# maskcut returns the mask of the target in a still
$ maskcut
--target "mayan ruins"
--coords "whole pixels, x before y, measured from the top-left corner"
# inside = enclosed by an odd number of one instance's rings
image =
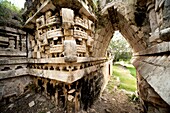
[[[137,71],[137,81],[138,93],[141,100],[141,104],[145,107],[147,113],[170,113],[170,0],[97,0],[97,4],[92,0],[26,0],[23,15],[23,22],[20,26],[16,26],[7,24],[3,25],[0,24],[0,101],[5,104],[5,102],[14,100],[18,97],[25,93],[28,88],[33,87],[35,91],[39,92],[54,102],[56,106],[63,107],[67,113],[77,113],[82,109],[86,110],[100,97],[106,86],[112,73],[112,60],[107,53],[107,49],[110,41],[115,31],[119,30],[133,49],[133,55],[132,62]]]

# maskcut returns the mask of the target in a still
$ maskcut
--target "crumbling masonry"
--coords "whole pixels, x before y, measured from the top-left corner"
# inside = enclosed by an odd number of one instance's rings
[[[106,51],[109,43],[113,35],[114,31],[119,30],[129,43],[133,49],[134,56],[133,59],[133,63],[137,70],[138,92],[147,112],[150,113],[168,113],[170,109],[170,57],[170,4],[169,0],[112,0],[112,2],[108,2],[107,0],[99,0],[97,3],[92,0],[28,0],[25,4],[25,9],[23,15],[25,22],[23,29],[14,28],[5,26],[0,27],[0,94],[0,100],[6,102],[11,101],[24,93],[27,89],[33,85],[35,85],[35,90],[40,92],[53,100],[56,105],[64,107],[67,112],[76,112],[82,109],[86,109],[91,106],[96,99],[97,99],[104,89],[112,72],[112,60],[107,57]]]

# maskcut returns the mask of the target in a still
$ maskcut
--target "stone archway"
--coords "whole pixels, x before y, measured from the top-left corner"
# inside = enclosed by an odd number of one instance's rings
[[[102,18],[101,23],[99,20],[99,28],[97,31],[95,39],[94,47],[94,55],[92,56],[98,56],[96,55],[102,56],[106,54],[95,54],[98,53],[105,53],[109,43],[111,39],[114,32],[114,31],[119,30],[131,46],[133,50],[134,54],[138,52],[146,49],[148,45],[148,40],[144,38],[147,37],[143,34],[147,34],[141,29],[144,29],[151,30],[146,28],[147,24],[150,24],[144,21],[148,21],[146,20],[142,20],[145,25],[145,26],[143,25],[138,27],[136,24],[134,14],[134,8],[136,8],[132,5],[133,6],[127,6],[129,5],[122,2],[114,2],[105,6],[101,12],[102,12],[101,17]]]
[[[101,16],[102,16],[103,23],[98,22],[101,25],[95,38],[94,47],[94,57],[104,56],[109,43],[115,30],[119,30],[131,46],[133,50],[133,64],[137,70],[137,74],[138,90],[140,98],[142,99],[145,106],[145,110],[150,113],[160,112],[165,113],[169,111],[169,93],[169,82],[165,79],[168,79],[169,73],[169,54],[168,56],[170,42],[165,41],[163,37],[168,37],[169,32],[169,28],[164,28],[166,20],[165,18],[164,20],[161,11],[165,10],[163,6],[159,6],[159,11],[158,9],[156,13],[154,9],[158,5],[164,4],[164,0],[162,3],[157,1],[144,0],[140,0],[136,2],[134,1],[124,1],[122,2],[114,0],[114,1],[105,5],[102,4],[103,8]],[[160,16],[158,17],[156,19],[156,16]]]

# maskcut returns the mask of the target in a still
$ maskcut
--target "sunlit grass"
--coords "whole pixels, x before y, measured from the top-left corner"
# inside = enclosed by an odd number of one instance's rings
[[[128,70],[124,69],[120,66],[113,66],[113,75],[111,76],[115,76],[120,78],[120,84],[119,88],[122,89],[124,89],[128,91],[134,91],[132,92],[136,91],[137,87],[136,80],[136,78],[131,75]]]
[[[120,80],[120,84],[118,84],[118,88],[121,89],[125,89],[127,91],[135,92],[137,89],[136,79],[135,75],[136,77],[136,72],[135,68],[131,65],[127,66],[122,66],[118,64],[116,65],[114,65],[113,68],[113,73],[110,80],[109,85],[108,83],[108,88],[109,90],[113,89],[114,86],[117,85],[116,80],[117,76]],[[129,74],[131,73],[135,74],[133,75]]]
[[[135,67],[131,64],[129,62],[131,61],[127,62],[129,61],[122,61],[114,63],[117,65],[118,64],[123,66],[127,68],[128,69],[129,69],[131,76],[132,74],[135,78],[136,76],[136,71]]]
[[[127,66],[127,69],[129,69],[131,75],[135,77],[136,77],[136,68],[135,70],[134,66]]]

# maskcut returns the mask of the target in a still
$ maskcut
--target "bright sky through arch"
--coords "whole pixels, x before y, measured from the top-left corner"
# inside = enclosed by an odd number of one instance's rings
[[[21,8],[25,8],[24,7],[25,0],[6,0],[8,1],[15,5],[17,7],[21,9]]]

